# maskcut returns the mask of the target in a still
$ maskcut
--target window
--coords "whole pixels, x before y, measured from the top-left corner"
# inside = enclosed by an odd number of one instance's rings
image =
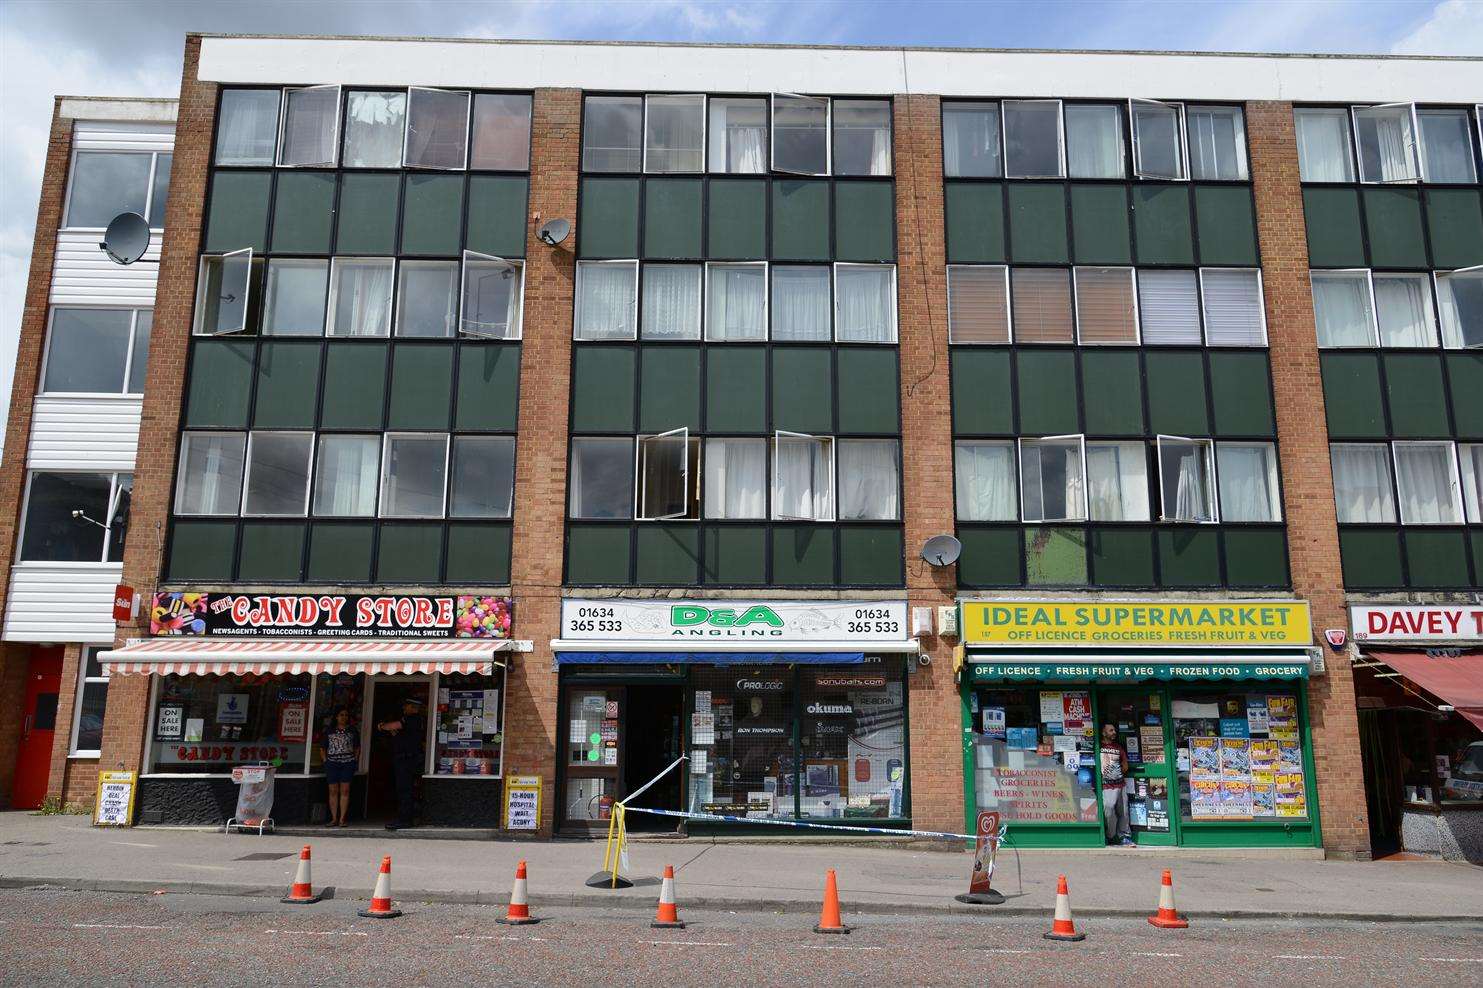
[[[1220,518],[1226,522],[1279,522],[1282,518],[1279,491],[1276,450],[1272,443],[1247,443],[1221,442],[1216,445],[1217,474],[1220,500]]]
[[[707,519],[761,519],[766,517],[767,481],[767,442],[763,439],[712,438],[705,441],[704,470],[704,514]]]
[[[1160,435],[1157,439],[1161,492],[1161,517],[1163,521],[1181,522],[1212,523],[1216,521],[1213,453],[1211,441]]]
[[[574,519],[625,519],[630,517],[633,505],[634,442],[628,438],[572,438],[571,445],[570,495],[569,514]]]
[[[705,95],[652,95],[645,98],[645,122],[644,171],[654,173],[697,172],[704,170]]]
[[[1063,108],[1068,172],[1071,178],[1123,178],[1126,172],[1121,109],[1118,105],[1065,104]]]
[[[52,311],[42,390],[46,393],[107,394],[142,394],[152,319],[152,310],[69,308],[56,306]]]
[[[279,122],[280,91],[276,89],[228,89],[223,91],[220,103],[215,164],[220,165],[272,165],[274,161]]]
[[[255,432],[249,434],[247,449],[246,491],[242,514],[255,516],[302,516],[307,512],[310,469],[314,439],[313,433]]]
[[[175,513],[179,515],[237,515],[241,497],[246,436],[240,433],[183,433],[182,437],[175,498]]]
[[[320,335],[324,334],[329,261],[276,258],[268,261],[262,333],[270,335]]]
[[[459,329],[465,335],[496,339],[520,339],[522,330],[523,263],[466,250],[463,254],[462,282]]]
[[[308,722],[313,677],[307,674],[293,675],[224,674],[207,676],[171,675],[155,677],[158,693],[150,725],[151,737],[149,770],[154,773],[226,773],[246,760],[278,763],[283,774],[302,773],[308,751],[308,730],[286,738],[281,732],[286,725]],[[299,708],[297,717],[284,717],[285,709]],[[178,733],[160,734],[162,726]]]
[[[1310,272],[1318,343],[1323,347],[1368,347],[1376,345],[1376,323],[1368,271],[1314,271]]]
[[[343,166],[353,168],[396,168],[401,166],[405,135],[407,91],[352,91],[347,95]]]
[[[1150,515],[1146,445],[1141,442],[1089,442],[1085,443],[1089,517],[1095,521],[1149,521]]]
[[[1299,108],[1294,110],[1300,177],[1303,182],[1351,182],[1354,178],[1354,169],[1351,151],[1349,112],[1338,108]]]
[[[330,317],[328,331],[331,336],[358,337],[384,337],[389,335],[392,315],[391,311],[395,263],[392,258],[354,258],[338,257],[331,260],[329,299]]]
[[[469,92],[410,87],[408,91],[408,109],[404,158],[406,167],[451,170],[462,169],[466,166],[470,100]]]
[[[1187,177],[1185,149],[1182,139],[1183,127],[1181,122],[1183,107],[1179,104],[1140,99],[1129,100],[1132,137],[1134,172],[1138,178],[1182,180]]]
[[[1064,168],[1060,112],[1060,102],[1056,100],[1009,100],[1002,103],[1004,127],[1004,161],[1006,177],[1017,178],[1064,177]]]
[[[576,340],[633,340],[636,335],[636,300],[638,273],[638,261],[578,261],[576,267],[575,335]]]
[[[1438,307],[1440,311],[1443,345],[1449,348],[1473,348],[1483,346],[1483,268],[1468,268],[1449,273],[1439,272],[1434,274]]]
[[[70,757],[98,757],[100,753],[109,679],[107,669],[102,666],[96,656],[100,646],[82,646],[79,663],[79,682],[74,713],[70,751]]]
[[[457,314],[458,284],[460,273],[460,262],[448,260],[405,260],[400,262],[396,324],[396,335],[403,337],[452,337]]]
[[[68,228],[103,229],[120,213],[133,212],[145,217],[153,228],[162,228],[171,155],[142,152],[78,151],[73,158],[69,192],[64,226]],[[161,188],[156,180],[158,171],[163,171],[165,185]]]
[[[961,521],[1014,521],[1018,518],[1015,458],[1015,443],[1009,440],[1001,441],[966,440],[955,442],[955,498],[957,519]]]
[[[1473,444],[1460,444],[1458,450],[1461,463],[1461,475],[1467,520],[1473,524],[1483,523],[1483,445]]]
[[[1244,180],[1248,177],[1246,155],[1246,139],[1243,113],[1240,107],[1228,106],[1191,106],[1185,108],[1191,178],[1199,180]]]
[[[475,169],[508,170],[525,170],[529,168],[532,97],[527,94],[504,94],[478,93],[473,98],[472,123],[472,140],[469,167]]]
[[[284,108],[278,164],[282,166],[335,166],[339,137],[340,86],[326,85],[284,90]]]
[[[1463,516],[1458,470],[1453,444],[1449,442],[1395,442],[1393,446],[1401,524],[1409,525],[1460,524]]]
[[[829,268],[821,266],[773,266],[771,270],[772,285],[771,302],[772,337],[773,341],[827,341],[831,339],[831,273]]]
[[[1135,276],[1132,268],[1079,267],[1074,270],[1078,339],[1081,344],[1138,344],[1139,338]]]
[[[1396,507],[1392,489],[1391,460],[1386,444],[1335,444],[1330,447],[1338,523],[1344,524],[1369,523],[1395,523]]]
[[[895,343],[897,338],[896,315],[896,270],[894,265],[880,264],[842,264],[835,264],[836,339],[843,342]]]
[[[1381,345],[1388,347],[1435,347],[1437,343],[1437,328],[1430,281],[1425,274],[1413,273],[1376,272],[1371,275],[1372,287]]]
[[[1084,438],[1078,435],[1020,440],[1020,461],[1022,516],[1025,521],[1055,521],[1084,520],[1088,516],[1084,464]]]
[[[217,335],[242,332],[247,329],[254,269],[253,250],[245,249],[221,255],[202,256],[196,310],[196,332],[205,335]]]
[[[1199,345],[1202,340],[1196,272],[1186,270],[1141,270],[1137,277],[1140,311],[1140,324],[1142,339],[1145,344],[1170,345]]]
[[[1001,154],[1001,133],[998,103],[950,103],[943,103],[944,172],[947,177],[1000,177],[1003,173]]]
[[[1422,174],[1426,181],[1437,183],[1472,183],[1476,181],[1473,147],[1467,110],[1419,108],[1416,112],[1422,146]]]
[[[691,479],[699,475],[692,472],[692,460],[698,457],[699,441],[692,445],[687,427],[656,435],[642,436],[637,438],[634,502],[634,517],[640,520],[659,520],[697,518],[699,492]]]
[[[1260,272],[1254,269],[1227,269],[1201,268],[1200,279],[1206,340],[1210,346],[1266,346],[1266,332]]]
[[[643,98],[638,96],[588,96],[584,103],[583,134],[583,170],[590,172],[637,172],[641,170],[643,126]]]
[[[810,175],[828,175],[830,170],[829,126],[830,106],[827,99],[788,94],[773,94],[772,99],[772,167],[774,171]]]
[[[709,102],[709,168],[712,172],[733,173],[765,173],[768,169],[767,100],[750,98],[710,98]]]
[[[831,439],[790,432],[777,431],[774,438],[773,491],[773,517],[777,519],[828,521],[834,519],[833,476],[833,444]]]
[[[503,669],[492,666],[492,675],[443,673],[439,675],[437,682],[440,698],[447,695],[448,703],[439,703],[435,716],[431,774],[489,778],[501,775],[504,719],[501,697],[505,695]]]
[[[150,204],[146,217],[151,228],[162,229],[165,221],[168,192],[173,161],[173,154],[161,153],[155,156],[154,172],[151,185]]]
[[[507,436],[457,436],[452,439],[452,468],[450,506],[449,513],[451,517],[507,518],[511,516],[514,472],[515,439]]]
[[[381,517],[442,517],[445,497],[448,436],[439,434],[387,433],[385,437],[381,499]]]
[[[767,330],[766,291],[767,265],[761,262],[749,263],[711,263],[706,266],[707,288],[707,306],[705,336],[708,341],[758,341],[766,339]]]
[[[32,472],[26,492],[20,561],[71,562],[121,562],[128,519],[133,478],[131,474]]]
[[[1357,144],[1361,181],[1369,183],[1408,182],[1419,179],[1416,151],[1414,108],[1410,103],[1353,108],[1354,129]]]
[[[318,459],[314,488],[314,513],[321,516],[372,517],[376,514],[376,504],[380,473],[381,437],[372,435],[360,436],[324,434],[318,438]]]
[[[1074,339],[1071,297],[1070,272],[1064,269],[1048,268],[1014,268],[1011,273],[1014,340],[1026,343],[1072,343]]]
[[[833,102],[834,149],[833,153],[834,175],[850,175],[887,176],[892,172],[891,106],[888,101],[840,99]]]
[[[641,336],[645,339],[672,340],[698,340],[701,336],[701,291],[702,267],[697,264],[645,264],[642,270],[642,297]]]
[[[895,520],[900,518],[899,452],[901,443],[895,439],[839,439],[838,444],[838,470],[839,502],[838,517],[842,520]]]
[[[984,266],[948,265],[947,270],[948,318],[950,343],[1006,343],[1010,341],[1009,309],[1009,272],[1006,266]]]

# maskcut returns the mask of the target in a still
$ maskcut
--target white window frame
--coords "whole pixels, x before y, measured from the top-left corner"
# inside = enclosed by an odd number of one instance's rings
[[[889,262],[834,262],[831,267],[832,324],[834,342],[859,343],[870,345],[895,345],[899,343],[899,301],[897,264]],[[841,268],[889,269],[890,276],[891,298],[889,309],[891,324],[891,331],[889,340],[879,342],[858,340],[842,340],[839,335],[839,317],[840,295],[838,287],[838,273]],[[764,315],[770,328],[770,314],[765,311]]]
[[[282,168],[331,168],[338,167],[341,155],[342,125],[342,118],[344,111],[344,96],[340,84],[326,84],[301,87],[284,87],[279,102],[280,115],[275,160],[275,166]],[[315,90],[332,90],[336,92],[335,111],[333,115],[333,136],[331,144],[331,160],[327,162],[318,162],[299,165],[288,164],[283,161],[290,93],[309,91]]]
[[[1020,521],[1027,523],[1047,524],[1087,522],[1089,514],[1086,463],[1086,442],[1084,434],[1064,434],[1047,436],[1018,437],[1015,446],[1015,468],[1019,481]],[[1026,508],[1025,489],[1024,447],[1026,443],[1037,445],[1070,445],[1074,440],[1079,450],[1081,479],[1080,488],[1080,517],[1052,518],[1029,518]],[[1039,479],[1043,490],[1043,473]]]
[[[1230,522],[1232,524],[1281,524],[1285,522],[1284,492],[1281,483],[1280,468],[1276,441],[1270,440],[1260,440],[1244,441],[1216,441],[1216,459],[1218,463],[1220,448],[1225,447],[1236,449],[1251,449],[1258,448],[1268,450],[1271,454],[1267,461],[1267,476],[1268,488],[1272,494],[1275,517],[1265,520]],[[1221,498],[1220,489],[1217,482],[1216,491],[1217,503]]]
[[[465,249],[462,253],[460,269],[459,300],[456,331],[456,336],[476,339],[519,341],[523,336],[524,294],[524,261],[519,259],[514,260]],[[513,325],[507,324],[506,333],[501,336],[465,330],[464,325],[464,304],[469,263],[470,259],[505,265],[513,270],[518,283],[511,297],[517,301],[516,319],[510,321]]]
[[[134,476],[133,470],[121,471],[74,469],[45,469],[31,468],[26,472],[20,513],[17,528],[15,546],[15,563],[22,563],[20,556],[25,536],[33,481],[37,474],[80,475],[107,475],[110,479],[110,488],[105,518],[96,520],[102,523],[104,534],[99,559],[94,561],[84,560],[78,562],[82,565],[91,565],[95,562],[107,563],[108,547],[112,532],[112,522],[117,506],[120,492],[119,477],[123,475]],[[50,561],[29,561],[46,565],[58,565]],[[80,518],[77,523],[86,524]]]
[[[637,340],[639,331],[640,287],[640,276],[641,262],[636,259],[579,260],[575,263],[574,274],[574,294],[572,338],[574,342],[617,342]],[[590,340],[578,335],[578,331],[581,324],[580,311],[582,295],[580,285],[583,269],[593,265],[631,265],[633,270],[634,290],[629,322],[631,329],[631,334],[623,337],[600,338]]]
[[[1236,123],[1235,148],[1239,157],[1240,177],[1233,179],[1203,178],[1198,181],[1217,182],[1251,182],[1251,171],[1248,151],[1249,139],[1245,124],[1244,105],[1237,105],[1218,103],[1182,103],[1181,108],[1181,119],[1185,128],[1183,136],[1185,147],[1185,159],[1188,166],[1190,135],[1188,131],[1188,122],[1189,110],[1192,105],[1196,110],[1213,111],[1233,111]],[[1192,171],[1192,167],[1188,167],[1189,181],[1195,181]]]
[[[253,285],[253,262],[255,258],[254,249],[249,247],[227,252],[203,254],[198,263],[197,288],[195,294],[195,312],[193,330],[193,336],[217,337],[246,334],[249,328],[247,324],[251,308],[251,292]],[[224,263],[225,259],[242,255],[246,255],[248,274],[243,311],[243,324],[240,328],[219,330],[207,333],[202,326],[205,309],[204,293],[207,282],[204,276],[205,268],[209,259],[219,259]]]
[[[376,519],[446,519],[451,468],[451,441],[449,433],[429,431],[402,430],[387,432],[383,435],[377,501]],[[389,478],[389,447],[392,440],[399,438],[423,438],[440,437],[444,444],[443,484],[440,511],[436,514],[419,515],[403,514],[390,515],[386,513]],[[244,492],[246,488],[246,481],[244,476]]]
[[[731,342],[758,343],[771,341],[771,311],[770,307],[771,285],[771,261],[705,261],[701,304],[702,326],[702,341],[707,342]],[[710,279],[714,267],[759,267],[763,273],[763,283],[762,336],[758,339],[738,340],[716,339],[710,333],[709,305],[711,294]],[[830,291],[834,294],[833,276],[831,271]],[[831,321],[835,311],[831,303]],[[831,324],[831,340],[835,328]]]
[[[247,434],[239,515],[244,518],[295,518],[308,516],[316,466],[317,446],[316,433],[309,430],[249,430]],[[307,436],[309,440],[309,453],[301,509],[295,513],[288,514],[249,512],[246,503],[250,488],[251,471],[253,463],[252,451],[256,437],[265,434],[280,436]]]
[[[643,174],[704,174],[707,170],[709,147],[708,140],[709,104],[707,95],[702,93],[650,93],[643,96],[641,134],[641,166]],[[693,170],[650,170],[649,165],[648,125],[650,100],[657,99],[699,99],[701,108],[701,167]]]
[[[655,434],[641,434],[635,437],[634,448],[635,463],[634,470],[634,503],[633,516],[636,521],[699,520],[700,513],[698,499],[696,516],[693,520],[689,516],[689,505],[691,494],[690,455],[690,440],[688,426]],[[647,454],[644,444],[678,437],[682,442],[682,474],[685,494],[680,512],[662,515],[649,515],[644,513],[647,494],[647,487],[644,466]]]
[[[470,129],[473,99],[472,91],[437,87],[417,86],[408,86],[407,91],[407,106],[404,118],[402,151],[400,167],[404,169],[423,169],[433,171],[467,171],[470,139]],[[461,94],[465,96],[465,113],[464,126],[465,138],[462,163],[455,167],[435,166],[420,164],[414,166],[408,164],[407,153],[409,144],[412,103],[412,95],[414,91]]]
[[[389,339],[394,335],[395,309],[395,300],[398,272],[398,258],[381,255],[341,255],[330,258],[329,283],[326,299],[326,312],[324,336],[329,339]],[[387,295],[386,325],[387,329],[385,336],[370,336],[342,335],[334,332],[336,303],[338,299],[338,282],[336,278],[337,267],[340,263],[358,261],[390,261],[392,290]]]
[[[784,430],[774,430],[772,446],[772,474],[769,485],[770,499],[770,519],[777,520],[831,522],[836,520],[837,510],[836,444],[834,436],[821,436]],[[803,440],[823,444],[826,448],[829,461],[826,475],[830,486],[828,493],[828,511],[826,517],[796,516],[783,514],[779,506],[781,502],[778,490],[780,477],[779,458],[780,440]],[[817,495],[812,499],[817,501]]]
[[[143,759],[139,778],[179,779],[230,778],[230,773],[210,772],[153,772],[153,748],[158,743],[169,743],[155,741],[155,731],[160,684],[163,677],[158,675],[147,676],[150,683]],[[307,687],[309,694],[307,714],[310,733],[306,742],[304,759],[297,770],[279,773],[276,777],[282,779],[323,778],[324,771],[312,772],[308,770],[312,759],[313,739],[313,727],[315,723],[319,672],[311,670],[298,674],[308,676],[309,682]],[[363,690],[362,725],[371,724],[371,689]],[[367,771],[370,745],[364,742],[360,747],[359,772]],[[399,681],[408,682],[427,680],[428,676],[398,676]],[[374,673],[366,674],[368,681],[377,677]]]
[[[1457,442],[1450,440],[1397,440],[1390,443],[1392,478],[1396,501],[1396,515],[1401,526],[1422,528],[1435,527],[1454,527],[1466,524],[1467,514],[1463,498],[1457,446]],[[1406,518],[1405,503],[1401,485],[1398,452],[1401,447],[1437,447],[1446,446],[1450,452],[1448,459],[1451,479],[1450,483],[1451,499],[1457,521],[1425,522],[1412,521]]]
[[[369,170],[391,168],[404,168],[409,101],[406,91],[404,91],[404,108],[402,125],[403,133],[403,141],[401,145],[400,159],[393,165],[351,165],[343,163],[344,153],[343,143],[348,134],[349,99],[355,93],[372,93],[381,94],[398,92],[397,87],[378,88],[374,86],[345,86],[341,104],[341,113],[343,120],[338,138],[337,154],[341,160],[339,167],[349,170]]]
[[[1076,344],[1080,346],[1112,347],[1121,346],[1141,346],[1141,309],[1136,267],[1124,265],[1075,265],[1071,271]],[[1135,336],[1133,341],[1087,342],[1082,337],[1082,320],[1079,293],[1079,274],[1081,270],[1126,271],[1130,276],[1134,329]]]
[[[1209,339],[1209,321],[1207,317],[1204,277],[1207,271],[1234,271],[1255,273],[1258,292],[1258,312],[1261,322],[1262,338],[1260,343],[1248,345],[1244,348],[1266,348],[1270,347],[1269,328],[1265,311],[1265,293],[1262,269],[1258,267],[1214,266],[1197,268],[1197,276],[1199,295],[1201,330],[1205,346],[1234,346],[1230,344],[1210,344]]]
[[[1466,524],[1478,524],[1483,523],[1483,497],[1478,498],[1479,503],[1476,509],[1471,503],[1461,467],[1465,460],[1463,454],[1464,448],[1471,449],[1483,448],[1483,443],[1475,442],[1457,442],[1456,447],[1459,469],[1459,484],[1462,489],[1462,493],[1464,505],[1464,519]],[[1475,475],[1474,480],[1475,486],[1483,484],[1483,478]]]
[[[1442,278],[1460,274],[1469,274],[1483,271],[1483,265],[1475,265],[1466,267],[1444,271],[1432,271],[1432,281],[1434,313],[1437,323],[1438,338],[1442,349],[1463,351],[1470,350],[1483,350],[1483,341],[1473,346],[1453,347],[1448,344],[1445,324],[1442,314],[1440,283]]]
[[[191,517],[214,518],[237,517],[247,489],[246,480],[247,431],[243,430],[186,430],[181,432],[177,452],[176,475],[171,510],[174,515],[181,517]],[[211,512],[189,512],[181,509],[187,474],[185,470],[187,447],[191,438],[198,436],[242,437],[244,441],[241,463],[243,471],[236,507],[231,511]]]
[[[1430,106],[1416,109],[1413,105],[1414,122],[1418,162],[1422,181],[1427,182],[1433,181],[1428,172],[1425,134],[1420,125],[1420,117],[1422,109],[1452,113],[1460,112],[1468,119],[1468,110],[1449,106]],[[1468,134],[1468,166],[1473,176],[1464,184],[1476,184],[1479,179],[1477,162],[1475,157],[1476,153],[1472,145],[1471,135],[1472,127],[1464,127]]]
[[[1346,350],[1370,348],[1379,348],[1381,345],[1378,322],[1378,312],[1375,296],[1372,270],[1366,268],[1341,268],[1337,269],[1310,269],[1310,292],[1311,294],[1315,276],[1364,274],[1370,302],[1370,323],[1367,343],[1359,347],[1336,346],[1319,344],[1321,350]],[[1317,313],[1315,304],[1315,319]]]
[[[145,191],[145,203],[143,215],[147,222],[154,205],[154,182],[158,171],[159,157],[163,155],[171,155],[173,160],[173,151],[144,151],[125,149],[99,148],[88,148],[73,151],[69,160],[66,190],[62,208],[62,224],[59,228],[59,232],[79,231],[102,231],[107,227],[87,227],[66,225],[66,219],[69,214],[74,181],[78,172],[77,161],[79,155],[93,153],[150,155],[152,159]],[[164,230],[162,226],[157,227],[150,225],[151,232]],[[262,166],[225,166],[229,167],[264,167]]]
[[[1062,100],[1057,98],[1032,98],[1028,99],[1007,99],[999,101],[999,118],[1001,129],[1001,167],[1003,179],[1064,180],[1067,176],[1068,166],[1067,161],[1065,124]],[[1007,157],[1007,128],[1005,107],[1011,104],[1055,104],[1057,123],[1058,157],[1059,175],[1010,175]]]
[[[378,459],[376,478],[376,489],[373,494],[373,505],[371,514],[342,514],[316,511],[314,505],[315,500],[321,489],[319,472],[321,455],[324,445],[320,439],[367,439],[380,440],[375,433],[335,433],[319,433],[316,438],[311,469],[311,486],[309,512],[311,517],[321,519],[375,519],[379,517],[379,499],[381,483],[381,467]],[[378,457],[384,450],[384,442],[378,442]]]
[[[697,323],[701,332],[696,338],[682,337],[645,337],[643,325],[643,298],[636,295],[637,323],[638,338],[664,342],[694,342],[704,339],[705,315],[705,291],[707,262],[699,261],[679,261],[658,260],[651,262],[640,262],[639,291],[642,292],[643,272],[651,267],[666,268],[695,268],[700,275],[700,289],[697,293]],[[770,297],[771,282],[769,273],[765,290]]]
[[[1395,102],[1379,104],[1350,106],[1352,140],[1354,144],[1355,166],[1355,173],[1359,183],[1380,185],[1395,184],[1414,184],[1423,181],[1423,170],[1421,150],[1421,135],[1414,102]],[[1367,110],[1391,109],[1405,107],[1410,115],[1412,128],[1412,137],[1410,151],[1413,175],[1411,177],[1386,180],[1366,178],[1364,172],[1364,160],[1358,122],[1358,113]]]
[[[1188,157],[1187,125],[1184,103],[1142,98],[1129,98],[1128,104],[1129,141],[1133,176],[1141,180],[1190,182],[1190,171]],[[1141,158],[1136,125],[1133,110],[1136,103],[1172,109],[1176,114],[1176,139],[1179,145],[1178,157],[1180,162],[1181,174],[1172,177],[1145,173],[1141,167]]]
[[[1320,181],[1299,175],[1303,184],[1315,184],[1334,185],[1349,184],[1358,181],[1357,145],[1353,129],[1352,107],[1332,106],[1294,106],[1294,124],[1296,136],[1298,116],[1306,112],[1321,113],[1329,112],[1337,114],[1344,120],[1346,132],[1344,144],[1344,153],[1348,155],[1348,169],[1349,179],[1329,180]]]
[[[141,312],[154,312],[151,307],[79,305],[54,305],[49,307],[45,347],[40,370],[36,395],[40,397],[83,397],[106,400],[119,398],[137,400],[141,398],[143,394],[127,391],[133,367],[134,348],[137,337],[139,316]],[[101,392],[52,391],[44,389],[51,356],[50,350],[55,317],[58,310],[65,311],[87,310],[130,311],[130,321],[120,391]]]
[[[106,688],[110,685],[109,667],[100,664],[101,676],[87,676],[87,670],[90,655],[98,650],[109,648],[111,644],[85,644],[80,647],[77,684],[75,694],[71,728],[69,738],[68,759],[81,759],[100,758],[101,749],[79,749],[76,745],[80,731],[80,718],[86,686],[101,684]]]
[[[1393,459],[1389,442],[1329,442],[1330,471],[1335,491],[1337,524],[1342,526],[1353,525],[1399,525],[1399,492]],[[1333,465],[1335,458],[1335,449],[1356,449],[1383,450],[1383,460],[1387,472],[1385,490],[1390,498],[1390,516],[1380,521],[1345,521],[1337,518],[1338,510],[1338,492],[1337,475]]]
[[[994,346],[1012,345],[1014,341],[1014,329],[1012,309],[1012,300],[1010,294],[1010,266],[1006,264],[947,264],[945,277],[946,285],[948,331],[950,344],[959,345]],[[1002,342],[959,340],[954,338],[951,315],[952,311],[951,301],[952,297],[951,283],[954,269],[990,269],[997,268],[1002,270],[1003,276],[1007,340]]]
[[[1156,446],[1160,511],[1159,521],[1175,524],[1198,525],[1211,525],[1220,523],[1219,500],[1219,485],[1215,457],[1215,441],[1210,438],[1189,437],[1165,434],[1157,434]],[[1201,445],[1204,450],[1208,480],[1207,489],[1207,505],[1211,517],[1204,521],[1170,517],[1164,489],[1163,446],[1165,441]]]
[[[811,96],[788,92],[774,92],[769,94],[768,103],[769,153],[769,170],[783,174],[813,176],[832,176],[833,127],[832,112],[832,100],[828,97]],[[805,172],[777,167],[775,150],[777,117],[775,104],[778,97],[811,101],[823,103],[826,110],[825,133],[825,169],[821,172]]]

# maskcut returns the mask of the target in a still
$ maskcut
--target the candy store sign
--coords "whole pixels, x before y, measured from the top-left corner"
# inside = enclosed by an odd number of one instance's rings
[[[439,595],[241,594],[173,591],[155,594],[149,619],[152,636],[201,636],[245,638],[298,637],[433,638],[509,638],[513,603],[510,598],[472,595]]]

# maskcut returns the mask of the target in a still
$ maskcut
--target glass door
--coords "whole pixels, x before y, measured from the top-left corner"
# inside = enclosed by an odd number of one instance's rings
[[[1127,751],[1129,768],[1124,785],[1127,794],[1130,825],[1135,840],[1141,845],[1171,845],[1177,843],[1177,805],[1175,801],[1174,766],[1169,735],[1170,720],[1164,692],[1155,686],[1141,690],[1109,691],[1101,696],[1100,711],[1102,723],[1115,726],[1118,742]],[[1098,730],[1100,751],[1102,731]]]
[[[612,804],[619,797],[620,763],[620,713],[624,705],[625,691],[622,686],[598,686],[569,687],[565,692],[564,729],[564,777],[562,805],[562,825],[577,828],[606,828],[611,814]]]

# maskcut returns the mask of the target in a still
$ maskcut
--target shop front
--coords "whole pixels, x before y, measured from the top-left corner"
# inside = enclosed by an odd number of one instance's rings
[[[906,601],[799,601],[568,599],[562,603],[562,637],[552,643],[560,673],[557,827],[571,834],[606,829],[612,806],[680,762],[631,805],[680,813],[878,825],[910,821],[907,678],[915,665],[917,642],[907,637]],[[719,825],[635,812],[626,819],[631,829],[706,831]]]
[[[354,739],[349,821],[389,822],[396,814],[391,734],[375,725],[398,720],[408,699],[422,710],[424,771],[417,787],[420,822],[434,826],[499,827],[503,770],[506,661],[531,644],[510,639],[510,598],[461,595],[271,595],[166,592],[154,596],[150,638],[130,641],[99,656],[112,675],[149,675],[151,685],[137,807],[142,823],[213,824],[231,817],[237,797],[232,768],[266,763],[275,769],[274,819],[280,824],[324,823],[329,819],[326,768],[329,733],[339,725]]]
[[[1321,846],[1306,687],[1311,668],[1308,606],[1294,601],[1146,602],[1091,600],[963,601],[960,606],[965,661],[960,667],[968,822],[981,810],[996,810],[1009,828],[1008,844],[1023,847],[1097,847],[1119,837],[1109,833],[1107,791],[1119,788],[1108,775],[1119,772],[1131,837],[1137,845],[1214,847]]]

